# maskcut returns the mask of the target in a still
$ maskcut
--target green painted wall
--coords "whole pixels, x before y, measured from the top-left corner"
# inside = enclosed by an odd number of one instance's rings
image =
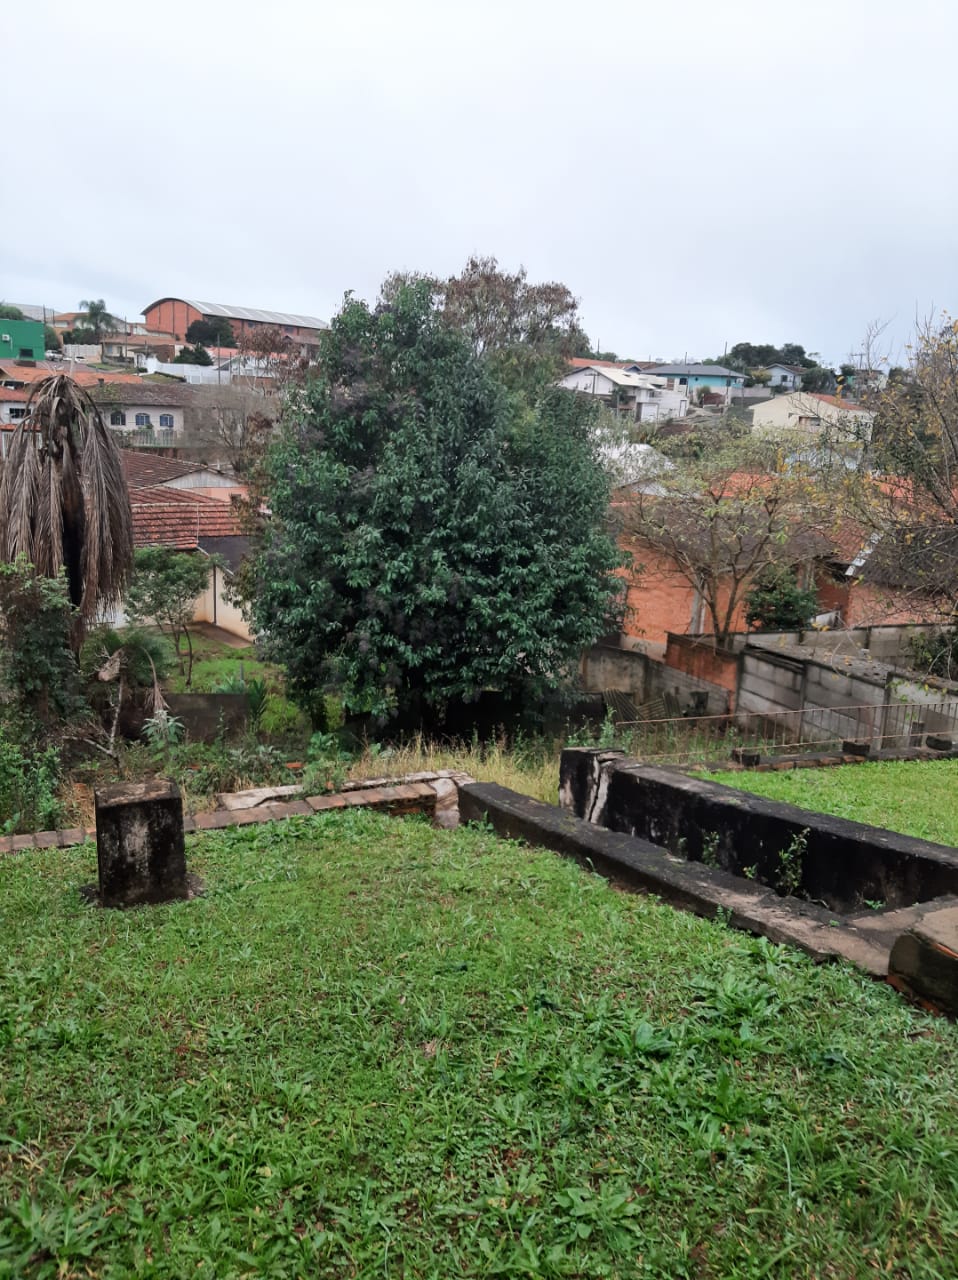
[[[41,322],[0,319],[0,359],[26,359],[43,360],[45,351],[44,338],[44,328]]]

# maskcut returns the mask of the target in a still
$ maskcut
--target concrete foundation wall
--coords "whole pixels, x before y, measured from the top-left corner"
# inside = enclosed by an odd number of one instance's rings
[[[958,892],[958,850],[772,801],[669,769],[645,765],[621,756],[578,748],[562,752],[560,795],[562,803],[576,814],[610,830],[633,835],[696,861],[705,857],[724,870],[774,887],[780,883],[785,863],[794,858],[800,871],[800,889],[810,900],[823,902],[836,912],[861,909],[870,901],[880,901],[890,910]]]
[[[692,706],[694,694],[706,694],[706,710],[701,714],[724,715],[729,711],[729,693],[727,689],[656,660],[646,654],[609,645],[596,645],[584,655],[580,671],[585,690],[596,692],[619,691],[627,694],[638,706],[661,698],[667,693],[676,697],[682,710]]]

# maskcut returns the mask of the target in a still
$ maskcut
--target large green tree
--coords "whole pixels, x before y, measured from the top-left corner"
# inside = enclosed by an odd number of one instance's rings
[[[186,334],[186,342],[204,347],[217,346],[234,348],[238,345],[230,321],[225,317],[200,318],[190,324]]]
[[[460,273],[444,279],[413,273],[397,273],[385,280],[381,299],[389,303],[400,288],[413,283],[428,286],[445,322],[467,339],[475,354],[485,359],[508,389],[533,402],[544,387],[566,372],[568,357],[590,355],[591,344],[581,325],[577,299],[562,282],[531,282],[523,265],[513,273],[502,267],[494,256],[471,256]]]
[[[319,377],[294,397],[268,463],[268,521],[253,559],[249,595],[253,620],[273,656],[285,665],[293,689],[305,700],[333,675],[352,709],[420,711],[428,721],[452,701],[473,699],[483,689],[538,695],[563,683],[582,650],[605,630],[618,597],[617,549],[604,527],[608,498],[586,398],[552,391],[534,410],[519,408],[467,342],[443,320],[428,283],[398,284],[377,308],[349,300],[324,337]]]

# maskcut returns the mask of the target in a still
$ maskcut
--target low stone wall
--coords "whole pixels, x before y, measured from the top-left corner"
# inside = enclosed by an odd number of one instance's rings
[[[562,752],[560,801],[575,814],[609,829],[644,838],[696,862],[705,859],[726,871],[775,887],[793,883],[791,890],[836,912],[860,911],[868,902],[881,902],[889,910],[958,893],[958,850],[769,800],[671,769],[645,765],[618,753],[572,748]]]
[[[573,857],[585,867],[625,887],[651,893],[677,907],[713,919],[721,910],[733,926],[799,947],[819,961],[843,957],[876,976],[885,976],[889,945],[876,940],[845,924],[819,905],[781,898],[768,888],[686,860],[670,857],[668,851],[644,839],[600,828],[563,810],[518,794],[496,784],[471,783],[460,787],[460,811],[464,822],[488,822],[498,834]]]
[[[242,693],[185,693],[164,695],[171,714],[182,720],[187,736],[194,741],[212,742],[225,733],[228,737],[245,731],[248,708],[246,695]]]
[[[236,808],[225,803],[214,811],[183,817],[185,833],[199,832],[274,821],[351,808],[368,808],[396,815],[418,813],[428,815],[436,826],[453,829],[459,822],[459,785],[472,781],[467,774],[450,770],[362,780],[346,784],[349,790],[289,799],[289,788],[279,788],[285,795],[274,801],[266,795],[267,788],[258,789],[263,793],[261,801]],[[38,849],[71,847],[95,838],[97,829],[76,827],[0,838],[0,854]]]

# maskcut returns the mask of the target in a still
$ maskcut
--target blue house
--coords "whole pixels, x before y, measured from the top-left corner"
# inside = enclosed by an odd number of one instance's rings
[[[744,386],[745,374],[719,366],[694,363],[684,364],[661,364],[645,370],[647,374],[667,378],[667,388],[687,388],[690,404],[698,403],[703,390],[711,397],[718,396],[725,405],[730,403],[733,395],[739,394]],[[713,397],[711,402],[716,403]]]

